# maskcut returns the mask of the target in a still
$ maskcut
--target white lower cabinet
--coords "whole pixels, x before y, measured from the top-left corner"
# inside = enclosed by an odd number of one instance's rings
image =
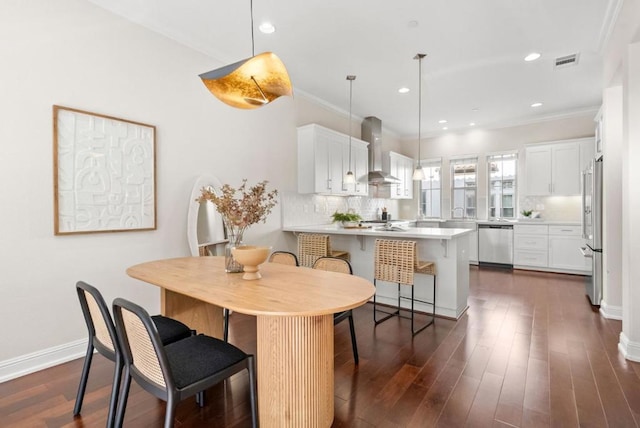
[[[514,226],[514,266],[517,268],[574,273],[589,273],[591,269],[590,260],[584,257],[579,248],[584,246],[584,241],[581,236],[581,227],[577,225],[538,225],[520,224]]]
[[[514,266],[547,267],[548,263],[548,225],[514,225]]]
[[[580,247],[584,247],[584,241],[581,235],[582,231],[580,226],[549,226],[549,268],[555,268],[582,271],[586,273],[591,272],[591,261],[580,252]]]

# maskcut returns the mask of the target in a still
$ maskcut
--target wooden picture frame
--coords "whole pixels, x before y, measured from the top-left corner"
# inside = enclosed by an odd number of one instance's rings
[[[155,126],[66,107],[53,105],[54,208],[54,235],[151,230],[155,230],[157,217],[156,202],[155,157]]]

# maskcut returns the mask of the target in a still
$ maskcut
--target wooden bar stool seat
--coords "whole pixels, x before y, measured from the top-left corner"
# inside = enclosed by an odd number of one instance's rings
[[[376,299],[376,294],[374,294],[374,321],[376,325],[395,316],[411,319],[411,329],[413,336],[434,322],[435,316],[436,286],[436,262],[417,260],[417,241],[376,239],[374,258],[374,286],[378,280],[397,283],[398,287],[398,295],[397,308],[394,312],[390,312],[378,309]],[[426,301],[414,298],[414,274],[423,274],[432,275],[434,279],[432,302]],[[433,308],[430,321],[426,324],[416,329],[414,325],[415,312],[414,305],[415,301],[429,305]],[[401,299],[411,300],[410,317],[401,316]],[[411,296],[403,296],[401,292],[401,286],[411,286]],[[380,319],[376,318],[378,312],[385,313],[384,317]]]
[[[331,247],[329,235],[300,233],[298,236],[298,260],[301,266],[308,267],[312,267],[318,258],[323,257],[331,257],[340,258],[348,261],[350,260],[350,256],[349,252],[341,250],[333,250]]]

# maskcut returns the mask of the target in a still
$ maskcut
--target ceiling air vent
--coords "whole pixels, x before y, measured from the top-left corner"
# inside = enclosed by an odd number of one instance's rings
[[[575,53],[577,54],[566,55],[568,56],[559,57],[555,59],[555,67],[556,69],[569,67],[572,66],[577,65],[579,57],[579,54]]]

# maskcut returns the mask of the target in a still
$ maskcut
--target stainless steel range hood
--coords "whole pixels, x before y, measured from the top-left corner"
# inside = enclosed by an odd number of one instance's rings
[[[364,119],[361,126],[361,139],[369,143],[368,151],[369,157],[369,167],[368,180],[369,184],[376,186],[384,185],[388,185],[400,183],[400,180],[382,169],[382,158],[381,119],[371,116]]]

